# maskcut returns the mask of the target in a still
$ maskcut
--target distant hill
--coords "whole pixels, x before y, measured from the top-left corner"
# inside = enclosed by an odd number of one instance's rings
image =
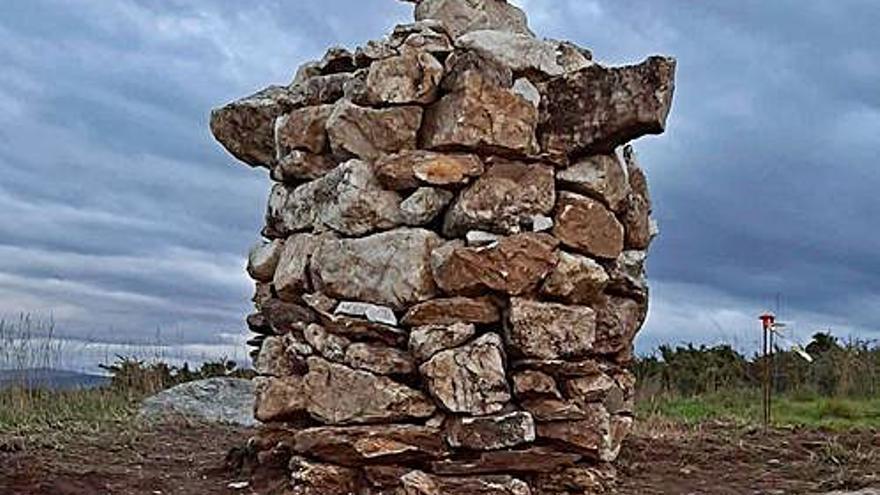
[[[40,368],[21,370],[0,370],[0,389],[24,383],[30,388],[42,388],[54,390],[88,389],[96,388],[109,383],[110,378],[106,376],[96,375],[64,370]]]

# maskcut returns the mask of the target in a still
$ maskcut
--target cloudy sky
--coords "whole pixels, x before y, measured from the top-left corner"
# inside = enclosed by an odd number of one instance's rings
[[[411,5],[388,0],[204,0],[8,0],[0,3],[0,315],[13,318],[23,311],[54,320],[59,334],[101,346],[163,342],[177,347],[183,357],[212,354],[242,355],[243,317],[248,311],[251,286],[243,271],[247,248],[257,240],[268,188],[266,175],[233,162],[211,138],[207,123],[210,108],[270,85],[289,82],[300,63],[319,57],[332,43],[352,47],[410,19]],[[876,0],[756,0],[724,1],[654,0],[520,0],[539,35],[572,40],[593,50],[596,58],[612,64],[635,62],[654,52],[679,58],[677,93],[667,135],[635,143],[651,180],[656,211],[663,233],[654,246],[650,270],[654,290],[652,312],[638,343],[643,352],[663,342],[729,342],[746,349],[757,339],[756,315],[782,295],[782,312],[801,338],[829,326],[842,335],[880,337],[880,202],[880,42],[876,34],[880,13]]]

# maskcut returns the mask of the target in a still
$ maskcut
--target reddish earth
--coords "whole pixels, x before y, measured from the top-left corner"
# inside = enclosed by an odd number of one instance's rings
[[[743,430],[724,425],[707,425],[693,431],[675,427],[639,434],[628,441],[619,468],[622,480],[618,494],[679,494],[811,493],[836,489],[855,489],[880,483],[880,436],[872,432],[835,433],[803,430],[778,430],[766,434],[758,430]],[[66,436],[62,439],[22,440],[0,437],[0,494],[20,495],[125,494],[247,494],[271,492],[265,480],[252,480],[248,488],[234,489],[228,485],[246,478],[232,467],[230,451],[243,446],[253,431],[226,427],[178,424],[133,428],[91,435]]]

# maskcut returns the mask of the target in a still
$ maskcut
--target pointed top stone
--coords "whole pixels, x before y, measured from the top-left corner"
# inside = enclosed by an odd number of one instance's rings
[[[495,30],[534,36],[528,25],[527,17],[523,11],[504,0],[401,0],[410,3],[415,3],[415,17],[416,21],[429,20],[437,20],[443,22],[454,39],[468,32],[479,30]]]

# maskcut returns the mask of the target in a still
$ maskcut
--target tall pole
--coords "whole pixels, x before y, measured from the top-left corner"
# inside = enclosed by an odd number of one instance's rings
[[[768,428],[771,420],[771,397],[772,393],[771,384],[772,384],[770,359],[772,359],[772,331],[775,321],[775,315],[769,312],[759,316],[762,322],[763,340],[763,350],[762,363],[763,367],[762,410],[764,429]]]

